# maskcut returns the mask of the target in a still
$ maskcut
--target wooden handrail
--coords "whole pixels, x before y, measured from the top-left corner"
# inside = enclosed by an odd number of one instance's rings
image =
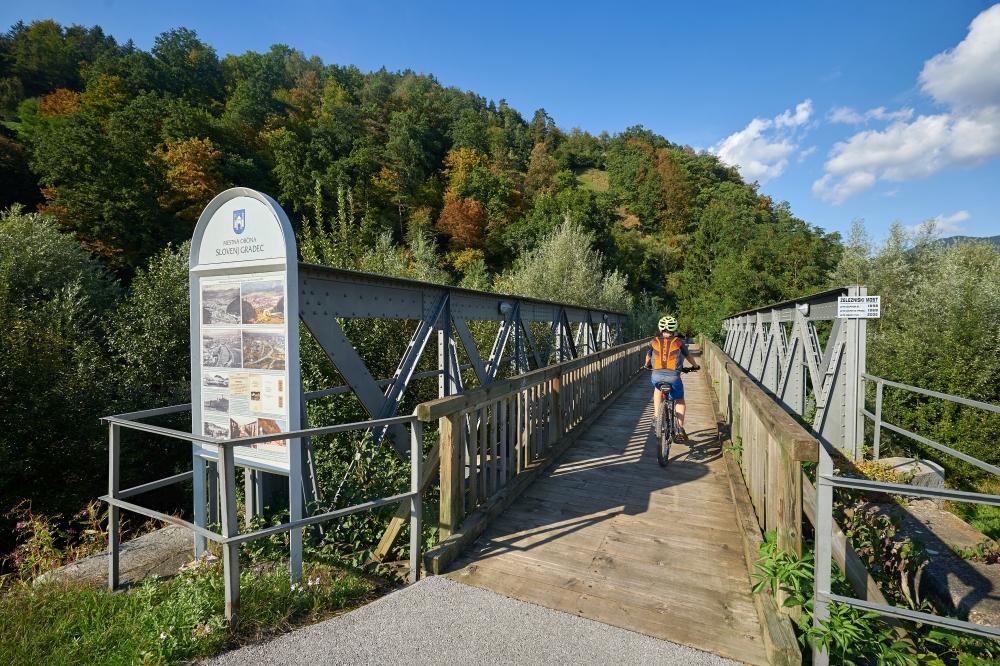
[[[441,399],[419,405],[416,412],[421,420],[439,419],[440,493],[439,535],[442,543],[427,553],[430,570],[440,570],[457,551],[484,529],[492,513],[500,511],[589,424],[590,418],[638,373],[648,341],[640,340],[488,385],[465,394]]]
[[[421,421],[434,421],[455,412],[466,410],[486,403],[516,391],[540,384],[557,376],[561,376],[597,361],[637,346],[644,347],[648,341],[641,340],[627,343],[585,356],[541,368],[504,380],[499,380],[487,385],[457,395],[445,397],[422,403],[417,406],[415,413]]]

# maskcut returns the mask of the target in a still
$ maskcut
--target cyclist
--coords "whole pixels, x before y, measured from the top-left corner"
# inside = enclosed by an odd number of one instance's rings
[[[654,424],[658,424],[660,411],[662,407],[662,392],[656,388],[658,383],[668,384],[671,398],[675,400],[675,421],[677,442],[686,442],[687,436],[683,427],[685,410],[684,390],[681,378],[681,371],[685,356],[695,371],[701,367],[693,361],[683,337],[677,334],[678,324],[676,317],[665,315],[658,322],[659,335],[651,340],[650,347],[646,354],[644,367],[652,370],[651,381],[654,388]]]

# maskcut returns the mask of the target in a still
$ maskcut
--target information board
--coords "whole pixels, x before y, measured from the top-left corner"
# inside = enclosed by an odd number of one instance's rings
[[[880,318],[880,296],[840,296],[838,300],[837,318],[858,319],[871,319]]]
[[[297,257],[290,223],[278,204],[262,193],[236,187],[215,197],[200,218],[192,242],[190,266],[191,290],[192,408],[194,432],[220,440],[284,432],[300,429],[300,385],[298,355]],[[247,467],[288,474],[290,467],[289,444],[284,439],[235,449],[236,463]],[[217,447],[195,443],[195,455],[205,459],[216,459]]]

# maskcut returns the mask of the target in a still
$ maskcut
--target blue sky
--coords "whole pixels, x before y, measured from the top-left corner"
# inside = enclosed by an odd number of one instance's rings
[[[192,28],[222,56],[284,43],[330,63],[354,64],[364,69],[412,69],[493,99],[504,98],[527,117],[543,106],[561,127],[614,132],[639,123],[679,143],[714,151],[762,183],[762,191],[777,200],[788,200],[797,215],[826,229],[847,232],[853,219],[864,218],[871,233],[880,238],[894,219],[908,226],[938,216],[947,234],[1000,235],[1000,5],[972,0],[886,2],[788,3],[694,3],[550,3],[513,0],[504,3],[220,2],[58,2],[9,0],[0,7],[0,25],[49,17],[63,23],[98,24],[121,41],[129,38],[148,49],[159,32],[181,26]]]

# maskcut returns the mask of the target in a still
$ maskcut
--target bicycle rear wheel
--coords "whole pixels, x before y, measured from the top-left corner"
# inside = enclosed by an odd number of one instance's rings
[[[658,462],[661,467],[666,467],[669,461],[670,446],[673,438],[672,412],[668,403],[664,402],[661,409],[659,433],[659,440],[657,443],[657,454]]]

